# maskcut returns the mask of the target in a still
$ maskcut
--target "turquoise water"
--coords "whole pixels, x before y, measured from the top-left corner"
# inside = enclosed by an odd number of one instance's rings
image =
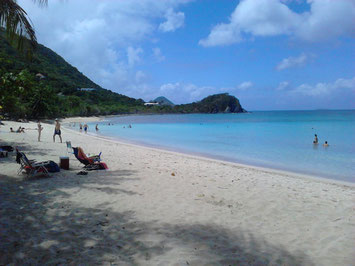
[[[354,182],[355,170],[355,110],[350,111],[278,111],[256,112],[241,114],[200,114],[178,115],[158,115],[115,117],[99,123],[99,134],[110,137],[122,139],[133,142],[185,152],[199,154],[230,161],[265,167],[285,170],[340,180]],[[320,145],[312,145],[314,134],[318,134]],[[327,140],[330,146],[326,148],[321,145]],[[90,124],[90,132],[94,131],[95,124]],[[127,128],[130,123],[133,128]]]

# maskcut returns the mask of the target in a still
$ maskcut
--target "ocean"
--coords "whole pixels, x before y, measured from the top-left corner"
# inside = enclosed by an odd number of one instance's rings
[[[98,135],[154,147],[175,151],[201,155],[228,161],[288,171],[355,183],[355,110],[341,111],[320,110],[318,111],[257,111],[249,113],[233,114],[197,114],[155,115],[137,115],[114,117],[108,118],[98,123],[99,129]],[[314,134],[318,134],[319,142],[318,146],[313,144]],[[89,124],[90,132],[95,134],[95,123]],[[327,148],[321,145],[326,141],[330,144]]]

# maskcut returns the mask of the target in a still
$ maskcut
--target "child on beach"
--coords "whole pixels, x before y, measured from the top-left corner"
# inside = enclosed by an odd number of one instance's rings
[[[38,142],[40,142],[41,134],[41,130],[42,132],[43,128],[40,123],[40,122],[39,120],[37,125],[38,135]]]
[[[79,127],[80,132],[82,132],[82,124],[80,122]]]

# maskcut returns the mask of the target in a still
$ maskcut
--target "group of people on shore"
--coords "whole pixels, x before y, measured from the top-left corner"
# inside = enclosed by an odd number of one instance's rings
[[[315,136],[313,143],[315,145],[319,144],[319,142],[317,134],[313,135]],[[326,142],[322,145],[325,147],[328,147],[329,145],[327,141],[324,141]]]
[[[25,133],[24,129],[25,131],[25,128],[20,126],[16,131],[11,127],[10,128],[10,132],[13,133]]]
[[[53,142],[55,142],[55,136],[58,135],[61,143],[62,143],[61,130],[61,125],[57,118],[56,120],[55,118],[55,126],[53,138]],[[33,129],[32,127],[32,130],[37,130],[38,132],[38,142],[42,141],[41,140],[41,134],[43,130],[43,128],[39,120],[37,122],[37,128]],[[25,128],[20,126],[16,131],[11,127],[10,128],[10,132],[13,133],[25,133]],[[31,128],[26,129],[29,130],[31,130]]]
[[[61,143],[62,143],[61,130],[61,125],[58,119],[55,119],[55,127],[53,137],[53,142],[55,142],[55,136],[58,135]],[[39,120],[37,124],[38,138],[39,143],[41,138],[41,133],[43,129],[42,125],[41,124]],[[84,128],[85,133],[87,133],[89,126],[85,123],[83,126],[80,122],[79,127],[81,133],[83,128]],[[98,131],[99,130],[98,125],[97,123],[95,127],[96,131]],[[74,125],[75,127],[75,124]]]
[[[89,128],[89,126],[85,123],[83,126],[80,122],[79,126],[79,130],[81,133],[84,128],[84,132],[87,133]],[[95,128],[96,132],[99,131],[98,124],[96,124]],[[75,123],[74,126],[75,128]]]
[[[88,133],[89,129],[89,125],[87,123],[81,124],[83,123],[79,123],[79,131],[82,132],[84,130],[85,133]],[[77,128],[75,127],[77,126],[76,122],[71,122],[73,123],[69,123],[69,127]],[[99,131],[99,127],[97,123],[95,126],[96,133],[97,132]]]
[[[55,142],[55,136],[58,135],[60,140],[60,143],[62,143],[61,130],[61,125],[58,119],[55,119],[55,127],[53,137],[53,142]],[[41,140],[41,133],[43,130],[43,128],[39,120],[37,123],[38,138],[38,142],[42,141]]]

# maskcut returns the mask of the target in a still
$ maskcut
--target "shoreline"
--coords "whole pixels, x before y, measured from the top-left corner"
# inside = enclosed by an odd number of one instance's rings
[[[43,124],[42,141],[37,143],[37,131],[29,130],[25,133],[10,133],[6,130],[11,126],[15,128],[22,124],[13,121],[0,128],[1,145],[18,146],[29,158],[39,161],[51,160],[58,162],[60,156],[67,155],[70,159],[70,169],[51,174],[49,178],[35,178],[28,180],[17,174],[19,166],[15,161],[15,154],[11,153],[8,158],[0,158],[0,225],[5,241],[0,241],[0,264],[79,264],[170,265],[206,265],[351,265],[353,260],[354,204],[355,190],[353,184],[347,185],[332,181],[328,182],[320,178],[314,179],[289,173],[254,167],[109,140],[64,128],[62,133],[63,143],[53,142],[54,124]],[[65,141],[71,141],[73,147],[82,147],[86,153],[102,153],[102,159],[110,168],[106,171],[91,171],[85,176],[76,174],[82,170],[82,166],[66,148]],[[25,127],[34,128],[36,124],[30,123]]]
[[[186,156],[195,159],[202,160],[214,162],[224,165],[228,165],[236,167],[248,168],[265,172],[271,174],[285,175],[289,177],[298,178],[306,180],[318,181],[322,183],[333,184],[342,186],[346,186],[355,188],[355,182],[349,182],[310,174],[290,171],[282,169],[267,167],[244,163],[237,162],[221,158],[212,156],[208,156],[207,154],[190,152],[181,150],[175,152],[172,147],[170,150],[168,147],[161,146],[157,146],[146,144],[145,146],[144,144],[132,141],[132,142],[124,139],[116,138],[102,135],[98,135],[89,132],[86,135],[97,139],[119,144],[124,145],[137,147],[160,152],[165,152],[170,154],[182,156]],[[66,127],[64,128],[74,133],[81,134],[85,134]]]
[[[122,144],[132,145],[160,151],[170,152],[174,154],[178,154],[190,156],[203,159],[207,159],[215,161],[222,163],[228,163],[240,167],[253,168],[269,172],[273,172],[303,178],[318,180],[330,183],[334,182],[335,183],[353,186],[355,187],[355,182],[348,181],[335,179],[330,176],[323,176],[315,173],[311,173],[299,171],[299,172],[290,170],[283,168],[279,168],[255,163],[251,163],[229,159],[226,157],[209,154],[208,153],[192,152],[182,149],[178,149],[161,145],[157,145],[136,141],[131,140],[118,137],[112,137],[98,134],[90,132],[88,132],[87,135],[100,139],[115,142]],[[69,127],[63,126],[67,129],[73,132],[81,134],[80,132]],[[105,119],[102,116],[101,120],[90,121],[92,122],[101,121]],[[83,122],[79,116],[76,121]],[[92,118],[96,119],[97,117]]]

